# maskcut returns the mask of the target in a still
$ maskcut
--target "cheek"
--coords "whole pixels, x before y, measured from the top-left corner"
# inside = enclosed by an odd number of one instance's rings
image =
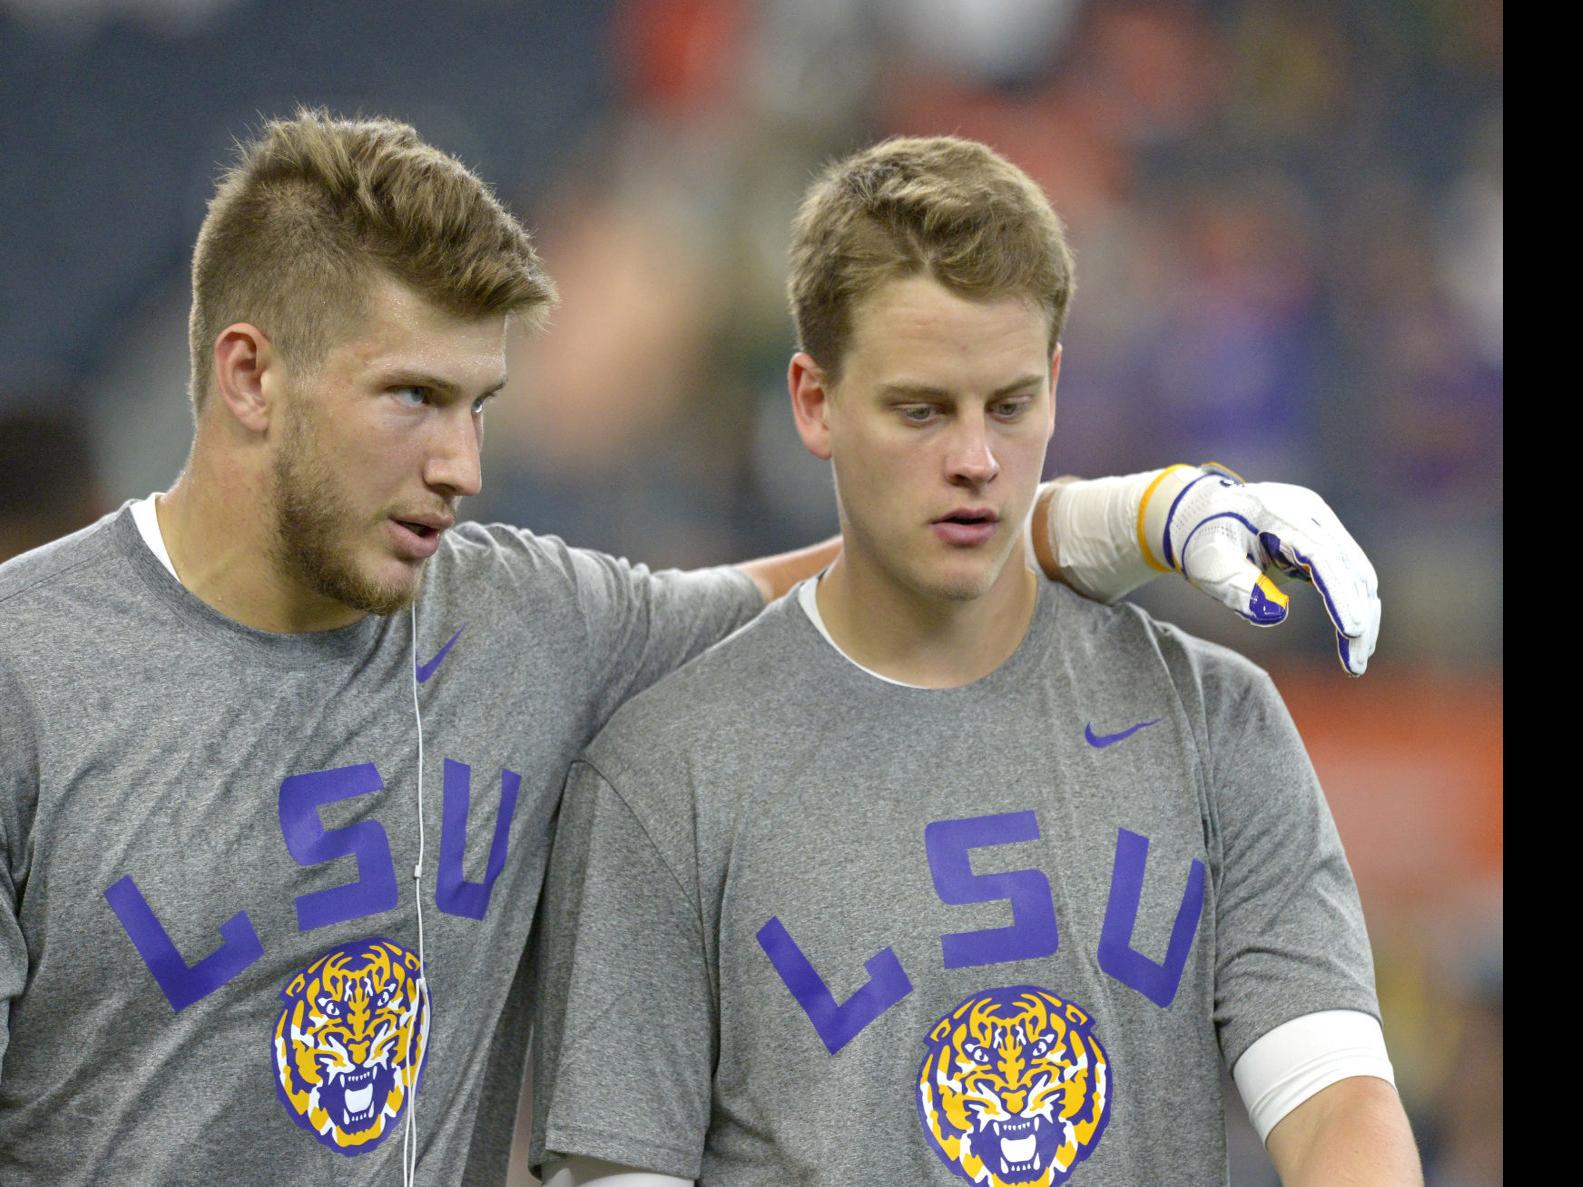
[[[1003,463],[1008,460],[1029,464],[1042,464],[1050,439],[1047,422],[1042,417],[1022,422],[1006,434],[1003,446],[1004,454]]]
[[[836,467],[836,475],[844,504],[851,519],[874,524],[915,517],[910,512],[919,502],[919,488],[928,483],[935,460],[918,450],[894,451],[871,449],[859,455],[844,458]]]
[[[1016,493],[1020,501],[1024,495],[1030,504],[1035,496],[1038,482],[1042,476],[1047,454],[1047,441],[1041,436],[1035,433],[1007,440],[1000,450],[998,458],[1001,468],[1001,478],[1005,485],[1017,488]]]
[[[849,468],[862,476],[874,489],[901,496],[920,484],[933,481],[945,471],[949,442],[944,435],[887,425],[873,430],[858,439],[848,458]]]
[[[352,443],[330,462],[332,477],[344,505],[359,512],[383,512],[395,501],[403,486],[401,475],[407,472],[404,456],[396,449],[370,448],[370,443]]]

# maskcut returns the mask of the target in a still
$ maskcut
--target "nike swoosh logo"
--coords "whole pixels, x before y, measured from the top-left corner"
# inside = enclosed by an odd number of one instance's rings
[[[1105,748],[1125,740],[1141,730],[1158,723],[1160,719],[1141,722],[1117,733],[1105,735],[1095,735],[1091,723],[1085,724],[1085,738],[1089,745],[1095,748]]]
[[[456,642],[465,627],[460,627],[429,662],[418,666],[416,672],[416,678],[419,683],[424,683],[430,678]]]

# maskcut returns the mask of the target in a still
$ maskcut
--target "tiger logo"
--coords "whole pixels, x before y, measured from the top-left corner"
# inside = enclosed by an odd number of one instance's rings
[[[283,1005],[274,1036],[277,1092],[289,1115],[326,1147],[351,1157],[372,1150],[394,1129],[421,1075],[429,1031],[429,996],[420,961],[414,953],[382,937],[372,937],[333,949],[296,974],[281,993]]]
[[[1079,1164],[1093,1153],[1108,1122],[1112,1094],[1109,1062],[1085,1012],[1041,988],[1021,986],[984,991],[963,1001],[932,1027],[918,1081],[918,1114],[928,1142],[951,1171],[969,1182],[992,1187],[1048,1187],[1065,1182]]]

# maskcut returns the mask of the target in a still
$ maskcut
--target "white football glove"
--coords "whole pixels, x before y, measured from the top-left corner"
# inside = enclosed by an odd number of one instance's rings
[[[1381,611],[1375,568],[1326,503],[1308,488],[1276,483],[1243,484],[1234,474],[1212,464],[1208,467],[1174,466],[1161,471],[1087,481],[1060,480],[1040,490],[1054,488],[1047,523],[1051,553],[1072,588],[1106,603],[1174,568],[1192,584],[1254,625],[1273,626],[1286,619],[1290,598],[1274,583],[1278,577],[1295,577],[1315,585],[1335,630],[1339,659],[1349,675],[1361,676],[1376,646]]]

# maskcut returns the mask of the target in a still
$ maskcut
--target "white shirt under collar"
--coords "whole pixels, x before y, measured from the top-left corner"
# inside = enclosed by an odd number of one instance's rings
[[[133,503],[131,509],[134,521],[145,543],[166,569],[179,581],[159,526],[155,503],[157,492]]]
[[[918,689],[926,687],[900,681],[874,671],[852,659],[835,641],[823,621],[817,605],[816,592],[818,583],[824,574],[802,581],[797,588],[796,595],[800,606],[825,640],[844,658],[864,672],[877,679],[901,687]]]

